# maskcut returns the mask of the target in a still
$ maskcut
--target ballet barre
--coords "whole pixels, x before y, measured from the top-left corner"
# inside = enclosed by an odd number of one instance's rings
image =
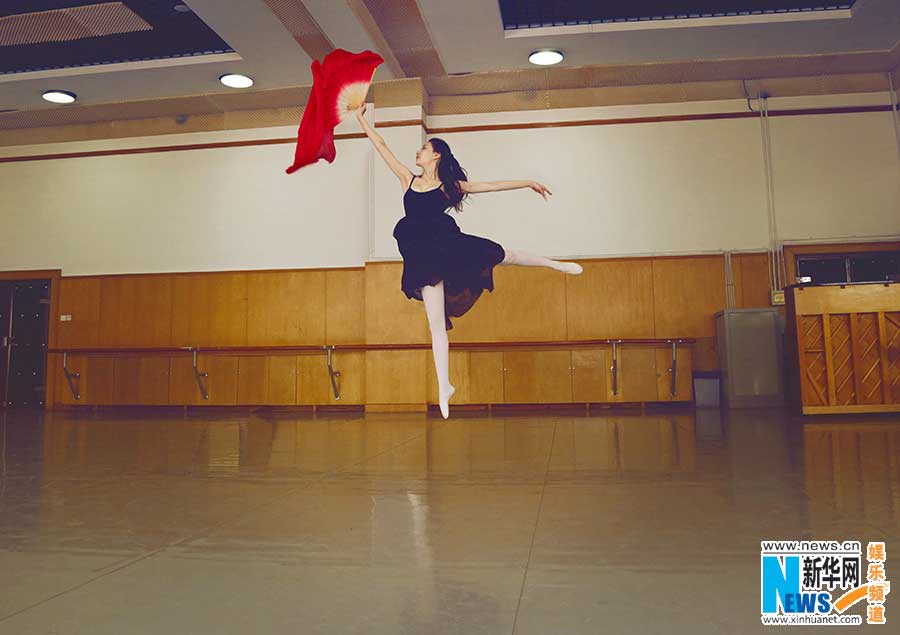
[[[332,354],[336,346],[321,346],[219,347],[196,347],[192,346],[180,347],[109,347],[87,348],[49,348],[48,353],[63,355],[63,370],[71,393],[76,400],[80,400],[81,396],[76,383],[82,377],[80,372],[70,370],[68,366],[68,355],[91,356],[176,355],[187,354],[192,355],[192,370],[199,393],[204,400],[209,400],[209,393],[202,379],[210,377],[208,371],[201,371],[198,365],[198,354],[250,354],[257,353],[292,355],[303,354],[327,354],[326,365],[335,400],[340,400],[340,395],[336,380],[342,374],[333,368]]]
[[[416,343],[411,344],[347,344],[304,346],[232,346],[210,347],[191,346],[177,347],[108,347],[86,348],[51,348],[47,352],[63,355],[63,369],[71,394],[76,401],[81,399],[78,385],[82,373],[69,369],[69,356],[110,356],[159,355],[166,356],[191,355],[193,377],[202,400],[209,400],[209,391],[203,380],[209,378],[209,371],[199,369],[198,355],[326,355],[325,365],[334,401],[342,399],[338,381],[342,373],[334,367],[333,353],[390,350],[431,350],[431,343]],[[694,344],[695,340],[691,338],[617,338],[611,339],[516,342],[473,342],[449,343],[450,351],[504,351],[520,349],[569,349],[611,346],[611,390],[613,396],[620,396],[620,348],[625,345],[666,345],[671,349],[670,363],[667,370],[669,375],[669,393],[672,398],[676,395],[678,366],[677,361],[678,346]]]

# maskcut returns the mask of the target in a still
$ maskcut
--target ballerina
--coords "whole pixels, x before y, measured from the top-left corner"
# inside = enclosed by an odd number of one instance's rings
[[[483,182],[470,182],[445,141],[438,138],[429,139],[417,152],[415,163],[423,172],[417,176],[396,158],[383,139],[365,119],[366,103],[356,110],[358,121],[380,155],[398,178],[404,190],[403,201],[406,215],[396,223],[393,233],[404,263],[400,287],[408,298],[423,301],[431,334],[433,355],[439,390],[439,408],[444,419],[449,417],[449,401],[456,389],[449,383],[449,340],[447,332],[453,328],[450,317],[460,317],[471,308],[484,290],[493,291],[493,266],[512,265],[545,267],[571,274],[580,274],[583,270],[579,263],[558,261],[517,250],[504,249],[501,245],[488,239],[463,233],[447,211],[452,208],[459,212],[468,194],[530,188],[546,199],[551,190],[536,181],[526,180]]]

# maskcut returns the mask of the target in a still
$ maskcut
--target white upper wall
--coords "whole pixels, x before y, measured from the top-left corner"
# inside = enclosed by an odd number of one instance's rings
[[[289,176],[283,172],[293,159],[293,143],[0,164],[0,270],[61,268],[64,275],[361,266],[367,260],[400,259],[391,231],[403,213],[401,187],[365,138],[338,141],[335,163],[320,162]],[[508,247],[555,257],[621,256],[767,249],[768,237],[763,156],[759,122],[756,118],[442,133],[473,181],[534,179],[554,192],[548,203],[530,189],[472,195],[462,214],[451,213],[464,232],[490,238]],[[772,137],[779,232],[783,240],[861,240],[900,236],[900,162],[889,112],[772,117]],[[713,102],[507,113],[428,118],[428,128],[542,121],[581,120],[747,110],[746,102]],[[296,127],[277,128],[0,148],[0,156],[10,156],[295,137]],[[421,126],[378,129],[398,158],[415,171],[414,154],[424,138]],[[872,95],[771,101],[770,109],[887,103],[887,95]],[[411,110],[379,109],[378,119],[415,119]],[[358,123],[349,120],[337,132],[359,132]]]

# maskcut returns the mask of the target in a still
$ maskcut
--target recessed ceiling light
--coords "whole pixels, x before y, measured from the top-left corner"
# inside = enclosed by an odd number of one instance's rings
[[[69,104],[75,102],[77,98],[75,94],[67,91],[52,90],[50,91],[44,92],[42,96],[44,100],[55,103],[62,104]]]
[[[247,76],[236,74],[228,74],[220,77],[221,83],[229,87],[236,88],[248,88],[254,84],[253,80]]]
[[[529,55],[529,61],[534,64],[543,66],[556,64],[563,60],[563,55],[560,51],[552,49],[543,49],[534,52]]]
[[[184,4],[176,4],[173,8],[175,11],[185,13],[193,11],[190,7]]]

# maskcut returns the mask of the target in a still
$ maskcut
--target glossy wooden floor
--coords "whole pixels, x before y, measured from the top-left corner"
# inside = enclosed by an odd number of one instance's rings
[[[759,621],[760,540],[817,538],[887,541],[888,551],[900,549],[900,418],[829,419],[827,423],[797,423],[778,410],[708,411],[621,416],[548,415],[462,416],[447,419],[421,414],[387,414],[340,418],[267,419],[254,415],[174,415],[11,412],[0,414],[0,632],[4,635],[58,634],[435,633],[766,633]]]

